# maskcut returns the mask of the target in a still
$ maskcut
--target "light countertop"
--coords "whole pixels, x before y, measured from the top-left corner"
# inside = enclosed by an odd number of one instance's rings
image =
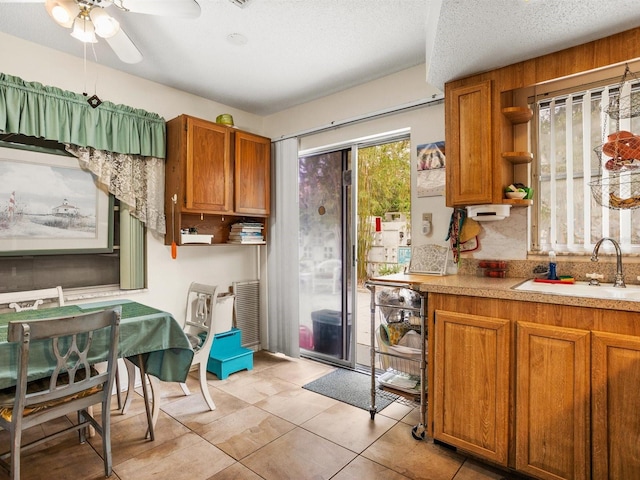
[[[495,278],[466,275],[455,275],[439,276],[412,274],[394,274],[380,277],[371,278],[370,281],[376,283],[407,284],[420,291],[446,294],[493,298],[499,298],[508,300],[555,304],[636,312],[640,312],[640,298],[636,300],[604,299],[552,294],[512,289],[528,279],[524,278]]]

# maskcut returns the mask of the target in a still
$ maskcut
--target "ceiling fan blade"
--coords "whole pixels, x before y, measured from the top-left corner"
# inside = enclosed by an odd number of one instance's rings
[[[136,13],[183,18],[196,18],[200,16],[201,9],[198,3],[194,0],[122,0],[122,7]]]
[[[125,63],[132,64],[139,63],[143,58],[141,53],[122,29],[120,29],[115,35],[109,38],[105,38],[106,41],[119,58],[119,59]]]

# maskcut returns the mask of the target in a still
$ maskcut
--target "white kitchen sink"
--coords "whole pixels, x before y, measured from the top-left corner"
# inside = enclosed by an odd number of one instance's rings
[[[636,285],[629,285],[625,288],[615,287],[611,284],[607,284],[603,283],[599,286],[591,286],[588,282],[562,283],[555,284],[540,282],[536,282],[531,279],[514,286],[513,289],[521,291],[529,291],[539,293],[545,293],[557,295],[607,299],[616,299],[630,301],[640,301],[640,286]]]

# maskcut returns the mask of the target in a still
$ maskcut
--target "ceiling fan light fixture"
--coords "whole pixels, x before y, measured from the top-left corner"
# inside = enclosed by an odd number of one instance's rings
[[[100,7],[93,7],[90,12],[89,15],[95,29],[95,33],[102,38],[109,38],[115,35],[121,27],[118,21],[107,13]]]
[[[71,28],[77,15],[79,14],[80,10],[77,3],[72,0],[46,0],[45,7],[50,16],[60,25],[67,28]]]
[[[73,30],[71,36],[79,40],[84,43],[97,43],[97,39],[95,35],[95,29],[93,24],[87,16],[80,14],[75,20],[73,24]]]

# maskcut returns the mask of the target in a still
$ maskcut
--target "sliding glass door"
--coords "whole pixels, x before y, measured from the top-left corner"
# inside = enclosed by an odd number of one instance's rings
[[[351,308],[352,243],[350,234],[351,216],[351,187],[350,183],[351,149],[344,149],[335,151],[301,157],[299,161],[299,201],[300,229],[299,233],[300,285],[299,307],[300,347],[303,354],[334,363],[353,366],[353,338]]]
[[[372,137],[338,147],[334,150],[306,151],[300,155],[298,165],[299,200],[299,335],[301,354],[351,368],[367,367],[370,362],[370,344],[372,324],[370,308],[370,293],[363,285],[369,276],[401,271],[404,267],[403,253],[410,244],[410,142],[406,131]],[[379,222],[382,232],[375,228]]]

